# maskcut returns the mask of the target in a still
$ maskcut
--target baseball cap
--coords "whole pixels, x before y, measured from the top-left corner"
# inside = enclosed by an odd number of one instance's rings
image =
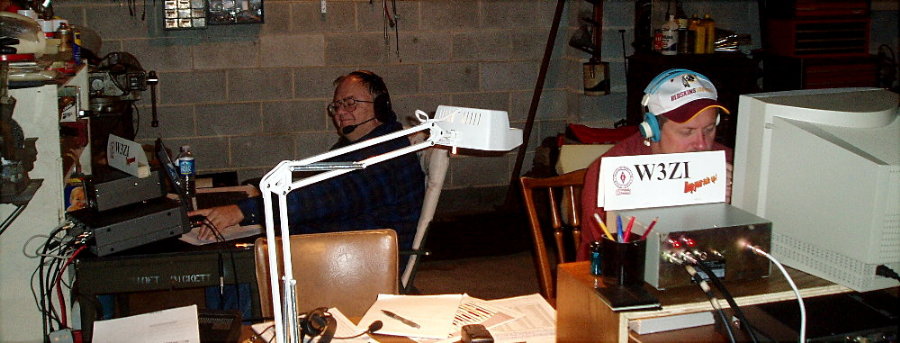
[[[686,69],[670,69],[660,74],[645,88],[642,103],[654,115],[662,115],[669,119],[679,123],[687,122],[702,111],[712,107],[718,108],[727,113],[731,112],[717,101],[717,90],[711,81],[702,74]]]

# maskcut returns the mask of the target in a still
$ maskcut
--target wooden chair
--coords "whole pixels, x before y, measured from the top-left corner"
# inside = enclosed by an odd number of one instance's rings
[[[391,294],[398,294],[398,251],[396,231],[389,229],[378,229],[329,233],[290,235],[292,253],[293,277],[296,281],[298,314],[320,307],[335,307],[349,317],[362,317],[380,293]],[[263,316],[268,318],[273,317],[266,238],[257,238],[255,246],[256,272],[259,289],[261,310]],[[280,261],[281,238],[276,238]]]
[[[541,293],[551,304],[555,304],[555,273],[557,264],[571,261],[574,252],[581,238],[580,221],[580,195],[585,173],[585,168],[558,176],[543,178],[520,177],[520,182],[524,203],[527,211],[534,243],[534,259]],[[551,259],[548,252],[544,237],[551,232],[554,239],[556,255]],[[546,202],[536,199],[536,194],[542,194],[548,198]]]

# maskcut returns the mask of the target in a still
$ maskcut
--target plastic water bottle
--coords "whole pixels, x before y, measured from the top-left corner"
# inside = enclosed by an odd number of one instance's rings
[[[662,32],[663,42],[661,52],[664,55],[677,55],[677,45],[679,44],[678,37],[678,24],[675,20],[675,16],[670,14],[668,20],[662,27]]]
[[[196,175],[195,160],[189,145],[183,145],[177,161],[178,164],[179,176],[181,180],[183,189],[182,189],[184,197],[189,203],[187,204],[188,208],[192,210],[196,208],[196,190],[195,179]]]

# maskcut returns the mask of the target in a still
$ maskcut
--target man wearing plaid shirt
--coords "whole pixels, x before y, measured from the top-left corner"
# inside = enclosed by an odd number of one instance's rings
[[[383,228],[392,228],[397,232],[400,250],[410,249],[421,209],[425,188],[424,175],[415,154],[408,154],[303,187],[288,194],[287,200],[291,234],[315,233]],[[390,97],[384,83],[380,77],[370,71],[355,71],[337,79],[332,103],[328,104],[328,112],[341,137],[331,149],[335,149],[401,130],[401,126],[391,108]],[[193,211],[190,215],[204,215],[215,227],[223,228],[239,224],[243,225],[258,224],[263,220],[263,204],[261,196],[243,200],[237,204]],[[356,161],[396,150],[411,145],[406,136],[332,158],[331,162]],[[200,238],[213,238],[212,233],[207,230],[201,230]]]

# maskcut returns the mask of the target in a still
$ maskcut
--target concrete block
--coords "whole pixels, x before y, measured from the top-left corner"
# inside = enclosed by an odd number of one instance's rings
[[[408,124],[406,123],[418,124],[415,115],[415,110],[421,110],[431,115],[436,111],[438,105],[443,105],[450,104],[451,98],[449,94],[421,94],[414,96],[404,96],[393,99],[394,104],[393,107],[401,123]]]
[[[323,132],[302,133],[294,135],[295,141],[293,148],[294,152],[293,157],[295,159],[301,159],[310,157],[329,151],[332,146],[337,142],[339,136],[338,136],[336,131],[327,131]]]
[[[305,101],[290,101],[266,102],[262,104],[262,131],[267,134],[306,131],[324,131],[331,127],[331,121],[325,109],[325,105],[326,101],[316,100],[309,100]]]
[[[192,55],[195,69],[230,69],[244,67],[254,67],[259,65],[259,49],[258,42],[251,42],[239,40],[227,41],[206,42],[195,45],[192,50]]]
[[[318,66],[324,65],[324,37],[320,34],[315,34],[311,35],[269,35],[260,37],[260,65],[266,67],[285,67]]]
[[[383,35],[380,33],[336,33],[325,36],[325,65],[380,64],[393,61],[393,50],[391,50],[390,55],[385,51]]]
[[[261,132],[261,126],[260,103],[229,103],[231,104],[201,105],[196,106],[197,126],[198,135],[205,136],[217,136],[230,135],[251,134]]]
[[[393,99],[399,95],[420,93],[420,79],[423,79],[423,82],[428,80],[426,74],[420,76],[419,66],[410,64],[402,65],[366,65],[360,66],[360,69],[370,70],[380,76],[384,81]],[[351,72],[349,70],[343,73]]]
[[[635,3],[631,0],[606,0],[604,3],[604,10],[603,21],[604,27],[610,28],[613,27],[632,28],[634,24]],[[607,37],[607,33],[604,33],[604,37]]]
[[[453,94],[452,97],[451,104],[455,106],[496,110],[507,111],[512,118],[513,113],[509,113],[510,109],[510,94],[507,92],[498,92],[486,93],[478,92],[476,93],[471,93]]]
[[[534,59],[538,60],[542,59],[546,47],[546,43],[549,33],[549,28],[545,29],[541,28],[529,28],[531,29],[512,30],[508,33],[511,45],[512,56],[517,59]],[[557,41],[562,41],[567,45],[568,38],[564,39],[559,39],[559,33]],[[565,50],[554,48],[554,55]]]
[[[175,104],[196,103],[219,102],[224,101],[226,96],[225,91],[225,71],[194,71],[192,72],[162,72],[158,73],[160,81],[158,87],[160,104]]]
[[[421,13],[424,18],[423,29],[430,30],[465,30],[477,28],[478,24],[478,0],[454,0],[450,1],[438,0],[436,1],[423,1]]]
[[[451,36],[449,32],[409,32],[406,34],[401,33],[400,37],[399,56],[399,61],[396,55],[396,46],[392,45],[392,49],[386,60],[392,63],[402,62],[408,63],[446,61],[451,53]]]
[[[538,13],[537,0],[486,0],[481,2],[480,21],[480,27],[485,28],[518,28],[525,27],[540,26],[542,22],[546,22],[545,13]],[[553,12],[552,9],[549,15],[552,23]]]
[[[255,68],[251,69],[236,69],[227,71],[228,87],[228,100],[233,101],[276,100],[284,100],[291,99],[293,95],[291,88],[292,84],[292,76],[290,72],[284,69],[272,68]]]
[[[104,41],[109,40],[133,38],[134,37],[147,37],[149,33],[154,32],[154,27],[160,22],[156,20],[140,20],[140,17],[129,17],[127,8],[118,5],[112,6],[91,6],[89,10],[86,10],[86,22],[87,26],[94,30]],[[156,18],[155,11],[151,11],[147,14],[152,18]],[[116,21],[111,19],[116,17]]]
[[[223,137],[212,137],[168,139],[164,137],[163,139],[166,145],[169,149],[173,150],[173,154],[177,154],[179,147],[183,145],[190,145],[195,158],[196,167],[199,173],[203,173],[212,169],[221,169],[229,167],[228,162],[228,158],[229,154],[228,149],[229,144],[227,138]]]
[[[384,32],[384,13],[381,1],[366,2],[355,2],[358,27],[356,31],[365,32]],[[397,21],[397,25],[400,35],[410,32],[415,32],[421,30],[421,26],[419,14],[420,2],[416,1],[396,1],[397,9],[396,13],[398,17]],[[393,42],[395,34],[393,27],[388,27],[388,33]],[[392,16],[394,13],[392,3],[388,1],[388,6]],[[430,23],[431,19],[426,16],[426,21]],[[428,31],[432,28],[424,28]]]
[[[480,80],[482,90],[520,90],[533,89],[540,67],[540,62],[526,61],[516,61],[512,62],[488,62],[480,64],[480,71],[481,75]]]
[[[137,138],[149,139],[151,140],[157,137],[188,137],[196,135],[194,109],[193,105],[169,106],[158,106],[157,112],[159,123],[158,127],[151,127],[152,113],[149,101],[145,104],[142,104],[139,108],[141,114],[139,119],[140,121],[137,134]]]
[[[291,4],[286,2],[267,1],[264,5],[264,24],[260,25],[260,37],[271,35],[279,35],[289,33],[291,26]]]
[[[344,75],[354,70],[356,68],[340,66],[341,67],[303,67],[295,69],[294,76],[294,98],[308,99],[309,98],[326,98],[330,101],[332,97],[334,89],[333,82],[339,76]],[[393,95],[393,89],[388,85],[390,91]]]
[[[355,10],[352,2],[345,2],[329,1],[327,4],[327,13],[323,15],[320,11],[320,1],[306,1],[298,3],[291,4],[291,17],[290,32],[295,33],[329,32],[329,33],[348,32],[352,32],[356,31],[355,17]]]
[[[166,71],[186,71],[192,69],[192,55],[190,45],[197,42],[192,39],[162,38],[147,40],[127,40],[122,42],[124,50],[136,56],[145,70]]]
[[[520,56],[519,51],[513,50],[513,44],[508,30],[483,30],[479,31],[474,31],[457,33],[452,36],[452,48],[453,60],[457,61],[482,60],[505,60],[514,55],[518,58],[522,57]]]
[[[251,136],[245,136],[233,137],[230,139],[231,145],[231,167],[267,167],[271,169],[278,163],[284,160],[290,159],[290,151],[294,140],[291,135],[270,135],[260,136],[255,135]]]
[[[422,92],[453,92],[478,91],[478,65],[475,63],[448,63],[446,64],[426,64],[422,66],[423,75],[425,76],[422,82]]]

